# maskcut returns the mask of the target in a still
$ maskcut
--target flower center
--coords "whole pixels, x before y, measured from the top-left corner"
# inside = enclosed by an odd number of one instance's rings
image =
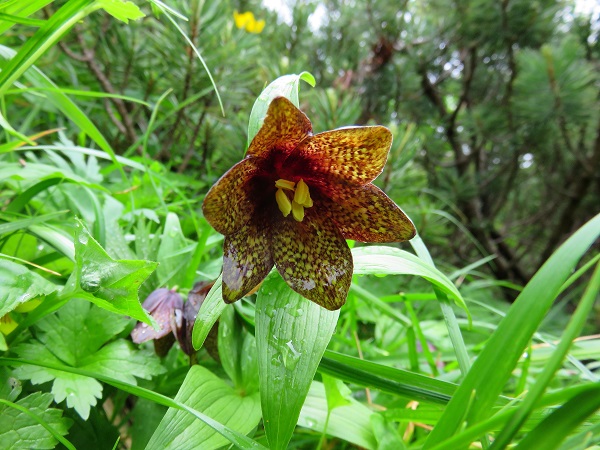
[[[284,217],[287,217],[291,212],[295,220],[301,222],[304,217],[304,208],[308,208],[313,206],[313,202],[310,195],[308,186],[302,179],[296,183],[284,179],[280,179],[275,182],[277,190],[275,195],[277,204]]]

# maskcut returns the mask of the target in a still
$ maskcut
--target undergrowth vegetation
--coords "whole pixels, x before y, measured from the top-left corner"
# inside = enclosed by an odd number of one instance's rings
[[[599,213],[600,134],[598,102],[598,17],[582,13],[569,3],[548,1],[308,2],[293,2],[278,13],[264,8],[261,2],[76,0],[0,0],[0,239],[0,449],[156,449],[267,448],[468,449],[586,449],[600,446],[600,316]],[[394,137],[384,170],[374,182],[412,218],[418,234],[408,242],[365,244],[349,240],[353,270],[345,304],[330,311],[302,297],[280,265],[243,299],[227,305],[222,298],[228,282],[221,274],[229,240],[211,227],[201,210],[207,192],[227,170],[243,159],[275,97],[285,97],[309,116],[315,133],[358,124],[387,126]]]

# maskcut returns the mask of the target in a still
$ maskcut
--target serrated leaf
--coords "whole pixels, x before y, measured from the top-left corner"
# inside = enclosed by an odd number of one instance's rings
[[[301,79],[314,87],[316,82],[313,76],[308,72],[303,72],[299,74],[286,75],[278,78],[268,85],[261,93],[255,102],[251,111],[248,127],[248,147],[252,140],[258,132],[264,121],[269,105],[274,98],[279,96],[288,98],[296,107],[299,107],[299,101],[298,92]]]
[[[266,435],[271,449],[282,449],[286,448],[297,422],[302,407],[320,360],[334,331],[340,311],[329,311],[304,298],[290,288],[275,270],[265,280],[258,294],[256,305],[256,338],[258,354],[261,402]]]
[[[129,24],[129,20],[136,20],[146,16],[139,8],[139,7],[130,1],[118,0],[98,0],[101,7],[109,14],[115,18]]]
[[[53,449],[58,442],[56,438],[36,420],[25,412],[0,403],[0,441],[0,450],[32,449]],[[37,416],[53,429],[60,437],[66,435],[72,423],[70,419],[62,417],[62,410],[49,407],[52,401],[52,394],[37,392],[15,402]]]
[[[248,433],[256,427],[260,420],[260,406],[258,393],[248,396],[241,395],[224,381],[203,367],[196,365],[191,368],[175,399],[182,402],[198,411],[202,412],[230,428],[244,434]],[[146,449],[168,450],[198,448],[209,450],[226,445],[229,441],[205,424],[198,421],[185,412],[169,409],[153,435]]]
[[[166,219],[157,254],[158,268],[156,272],[159,286],[182,286],[184,282],[188,265],[198,243],[190,243],[185,237],[182,231],[178,217],[173,213],[168,213]]]
[[[0,299],[0,317],[15,309],[18,305],[33,299],[43,297],[57,290],[57,286],[42,277],[36,273],[31,271],[24,266],[7,260],[0,259]]]
[[[95,239],[90,235],[81,221],[76,221],[75,252],[76,268],[60,296],[78,297],[88,300],[107,310],[132,317],[139,321],[151,324],[152,320],[142,307],[138,298],[138,291],[141,285],[157,267],[157,263],[143,260],[115,260],[111,258]]]
[[[128,320],[85,302],[75,300],[68,303],[56,313],[40,320],[35,326],[38,331],[34,340],[14,347],[14,351],[23,359],[60,365],[66,365],[90,371],[132,384],[136,383],[136,377],[147,379],[164,371],[155,355],[146,350],[136,350],[130,342],[121,339],[105,344],[127,326]],[[82,418],[87,419],[91,408],[102,395],[102,386],[96,379],[38,366],[15,368],[15,375],[21,379],[29,379],[34,385],[53,381],[52,392],[57,403],[66,399],[67,406],[75,409]]]

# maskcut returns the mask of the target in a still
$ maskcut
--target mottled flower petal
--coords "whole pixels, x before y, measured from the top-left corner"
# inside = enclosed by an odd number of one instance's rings
[[[249,146],[247,155],[265,157],[271,150],[276,149],[283,153],[289,152],[296,148],[300,142],[308,136],[312,134],[312,127],[311,123],[304,113],[294,106],[290,101],[283,97],[277,97],[270,104],[263,124]]]
[[[306,216],[301,223],[291,218],[282,218],[274,224],[272,245],[273,257],[278,270],[284,279],[294,290],[308,299],[329,310],[337,310],[345,303],[351,281],[353,266],[351,253],[343,237],[333,222],[324,214],[319,215],[313,212],[312,208],[306,211]]]
[[[224,247],[222,286],[223,300],[228,303],[234,302],[244,296],[261,282],[273,267],[273,261],[270,250],[270,232],[266,225],[270,222],[266,220],[253,220],[249,222],[236,233],[225,238]]]
[[[385,164],[392,140],[391,132],[383,126],[371,126],[369,127],[351,127],[338,129],[317,134],[303,141],[287,161],[288,166],[296,166],[301,172],[310,173],[312,177],[319,175],[326,178],[333,176],[339,180],[354,182],[361,185],[371,182],[380,174]]]
[[[228,235],[236,232],[250,220],[255,209],[256,199],[251,184],[253,176],[259,171],[254,158],[246,158],[235,165],[218,180],[216,184],[210,189],[205,198],[202,207],[204,215],[208,222],[221,234]]]
[[[415,236],[416,232],[415,228],[411,221],[401,209],[379,188],[371,184],[359,187],[340,185],[332,186],[327,194],[332,199],[322,199],[318,206],[324,210],[336,224],[346,239],[351,239],[363,242],[397,242],[409,240]]]

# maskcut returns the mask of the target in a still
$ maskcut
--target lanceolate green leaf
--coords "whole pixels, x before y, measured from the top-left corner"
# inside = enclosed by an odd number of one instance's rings
[[[196,317],[196,319],[192,333],[192,343],[195,349],[199,350],[202,346],[211,329],[227,306],[222,299],[222,280],[220,275],[205,299]]]
[[[453,397],[439,422],[430,435],[424,448],[430,448],[455,434],[465,423],[469,426],[475,424],[489,416],[491,407],[500,394],[522,353],[554,301],[563,284],[567,279],[581,257],[600,234],[600,215],[597,215],[571,236],[546,262],[522,291],[492,336]]]
[[[404,274],[417,275],[426,279],[432,283],[454,299],[457,304],[467,312],[467,308],[462,296],[456,287],[447,277],[434,267],[428,264],[416,256],[408,252],[391,247],[376,246],[353,248],[352,250],[354,262],[354,274],[360,275],[369,274]]]
[[[261,418],[259,393],[247,396],[237,391],[226,382],[204,367],[196,365],[191,367],[175,399],[198,411],[203,412],[224,425],[242,434],[247,434],[257,426]],[[163,418],[147,446],[145,450],[184,450],[195,448],[208,450],[219,448],[227,444],[228,440],[206,424],[198,421],[184,411],[174,409],[170,409]]]
[[[30,70],[26,71],[24,75],[28,82],[37,87],[42,88],[49,88],[45,95],[46,99],[54,106],[60,110],[63,114],[89,136],[101,149],[105,151],[115,164],[120,167],[118,160],[112,148],[106,139],[84,112],[43,73],[37,67],[33,66]],[[13,49],[0,45],[0,55],[5,59],[15,58],[16,53]]]
[[[302,407],[320,360],[333,334],[340,311],[329,311],[305,299],[290,289],[277,272],[273,271],[265,280],[258,294],[256,309],[256,340],[258,353],[261,402],[265,429],[270,448],[274,450],[286,448],[295,428]]]
[[[314,87],[316,82],[313,76],[307,72],[303,72],[297,75],[286,75],[278,78],[268,85],[261,93],[255,102],[251,111],[248,128],[248,147],[262,125],[269,106],[271,102],[274,98],[279,96],[288,98],[296,107],[299,107],[299,100],[298,93],[300,81],[303,80]]]
[[[552,450],[558,448],[562,442],[572,431],[592,414],[600,408],[600,383],[596,383],[573,398],[552,413],[535,428],[525,436],[525,437],[515,448],[518,450]]]
[[[390,393],[419,401],[444,404],[448,402],[455,391],[457,386],[455,384],[399,369],[364,360],[358,358],[327,350],[319,366],[319,371],[331,375],[344,381],[366,387],[375,388]]]
[[[567,355],[574,341],[579,335],[585,324],[588,316],[594,305],[596,299],[600,290],[600,265],[597,265],[595,270],[583,296],[564,333],[559,344],[554,351],[550,359],[545,365],[543,370],[537,378],[535,383],[529,391],[515,414],[494,441],[492,448],[496,449],[505,447],[519,430],[538,402],[543,393],[548,387],[551,382],[554,375]]]
[[[70,0],[51,16],[42,27],[39,28],[32,38],[28,39],[15,56],[5,65],[0,73],[0,95],[4,93],[33,63],[51,47],[80,20],[101,7],[93,0]]]

